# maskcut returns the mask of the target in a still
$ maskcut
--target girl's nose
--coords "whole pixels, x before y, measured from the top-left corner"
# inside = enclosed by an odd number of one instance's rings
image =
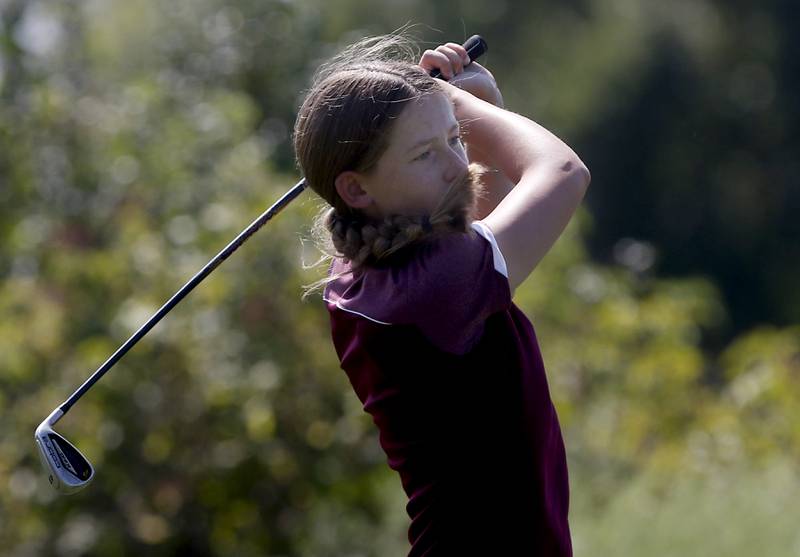
[[[444,176],[443,177],[446,182],[450,183],[458,179],[466,173],[468,169],[468,162],[465,150],[463,148],[454,148],[448,149],[447,155],[447,159]]]

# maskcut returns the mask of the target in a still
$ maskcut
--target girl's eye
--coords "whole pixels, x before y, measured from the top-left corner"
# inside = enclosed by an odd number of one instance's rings
[[[449,139],[450,146],[459,146],[463,147],[462,137],[459,135],[453,137]],[[419,161],[425,160],[429,158],[432,152],[431,150],[427,150],[412,160]]]

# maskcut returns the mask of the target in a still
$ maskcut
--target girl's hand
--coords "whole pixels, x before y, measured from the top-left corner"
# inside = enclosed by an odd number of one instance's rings
[[[466,91],[476,97],[503,108],[502,96],[492,74],[487,69],[476,62],[472,62],[463,46],[455,43],[447,43],[439,46],[434,50],[425,50],[418,64],[428,72],[437,69],[441,72],[441,76],[450,84]]]

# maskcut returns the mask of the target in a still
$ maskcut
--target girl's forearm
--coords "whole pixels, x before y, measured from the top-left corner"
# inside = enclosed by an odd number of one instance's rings
[[[515,184],[501,171],[497,167],[493,160],[485,153],[480,151],[471,144],[467,143],[467,152],[469,161],[481,164],[489,170],[482,176],[482,182],[485,190],[482,196],[478,199],[477,214],[477,219],[483,219],[497,207],[497,206],[513,188]]]
[[[467,150],[468,158],[471,163],[478,163],[486,167],[489,171],[481,178],[485,189],[484,194],[478,199],[477,215],[478,219],[483,219],[494,210],[497,206],[514,187],[514,183],[501,171],[497,167],[494,161],[488,154],[480,150],[473,143],[467,143]],[[499,89],[495,88],[492,92],[491,98],[482,97],[482,99],[500,108],[504,108],[504,102]]]
[[[544,127],[527,118],[500,108],[479,99],[464,91],[457,90],[452,92],[456,115],[462,125],[462,131],[467,143],[476,157],[489,166],[495,168],[514,184],[518,183],[526,172],[545,171],[548,167],[558,174],[573,168],[589,173],[584,164],[572,149]]]

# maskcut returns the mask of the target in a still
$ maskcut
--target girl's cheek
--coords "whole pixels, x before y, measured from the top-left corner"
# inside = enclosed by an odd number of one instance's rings
[[[419,182],[424,179],[431,169],[427,161],[417,163],[413,168],[408,169],[403,175],[403,179],[405,183],[409,184],[413,187],[414,184]]]

